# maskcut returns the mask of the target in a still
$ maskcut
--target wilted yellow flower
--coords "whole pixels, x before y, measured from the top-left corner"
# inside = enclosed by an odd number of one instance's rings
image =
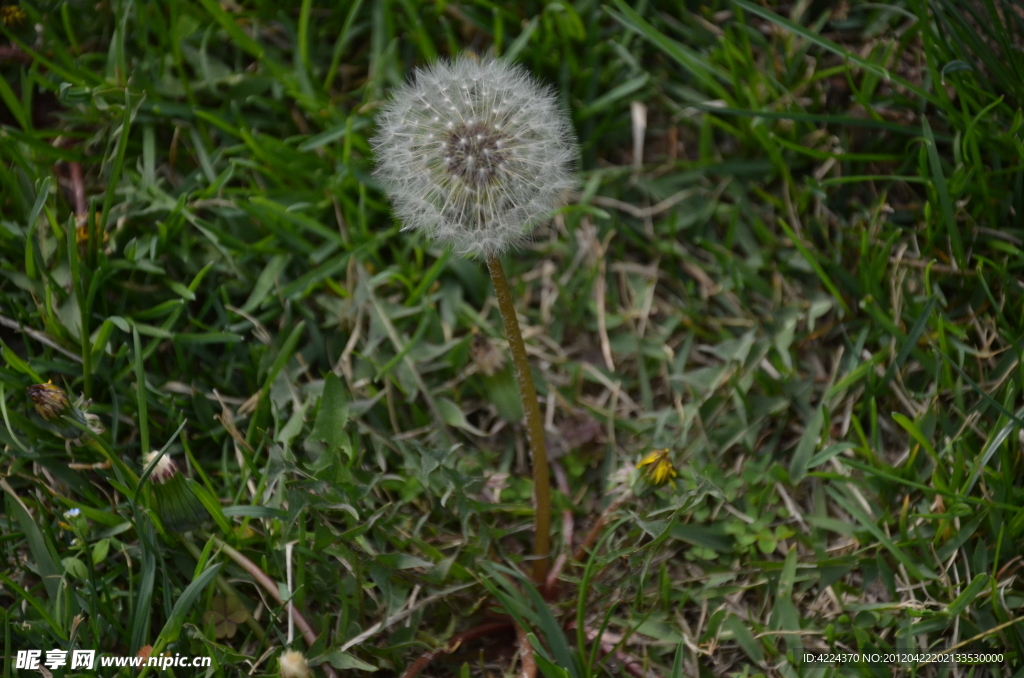
[[[65,391],[58,386],[52,384],[52,379],[45,384],[38,384],[32,385],[27,388],[28,393],[34,404],[36,410],[43,419],[52,423],[58,421],[63,414],[71,414],[71,404]],[[2,9],[10,9],[6,7]]]
[[[674,479],[678,474],[670,457],[668,448],[662,448],[651,452],[642,459],[636,466],[641,472],[645,480],[656,487],[669,482],[675,487]]]
[[[105,429],[98,416],[84,411],[87,405],[81,398],[76,403],[71,403],[66,392],[60,387],[52,384],[52,380],[44,384],[37,384],[27,387],[28,394],[33,402],[36,411],[45,423],[44,427],[62,437],[70,444],[82,445],[85,438],[81,429],[62,419],[66,416],[99,436]]]
[[[9,28],[16,28],[22,26],[28,18],[27,13],[21,7],[14,5],[8,6],[0,7],[0,23]]]

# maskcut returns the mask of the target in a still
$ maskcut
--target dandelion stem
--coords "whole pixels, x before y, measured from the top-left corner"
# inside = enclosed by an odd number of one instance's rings
[[[550,546],[550,523],[551,519],[549,471],[545,442],[543,423],[532,374],[506,277],[499,258],[495,253],[487,256],[487,262],[510,348],[526,419],[528,439],[532,457],[532,467],[534,483],[535,517],[534,554],[537,558],[534,562],[534,580],[542,584],[546,581]]]

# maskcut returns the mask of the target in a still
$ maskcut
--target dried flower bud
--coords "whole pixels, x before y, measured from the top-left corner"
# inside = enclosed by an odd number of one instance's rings
[[[27,388],[28,394],[34,405],[36,411],[46,424],[48,429],[67,440],[76,444],[82,444],[82,430],[62,418],[66,416],[98,434],[103,432],[104,428],[96,415],[86,413],[80,408],[84,407],[82,402],[71,403],[66,392],[60,387],[52,384],[52,380],[44,384],[35,384]]]
[[[31,385],[27,389],[29,396],[32,400],[38,414],[45,420],[52,423],[59,421],[62,414],[71,414],[71,404],[65,391],[58,386],[52,384],[52,380],[44,384]]]
[[[287,650],[281,654],[279,661],[281,678],[309,678],[310,672],[306,659],[302,652],[294,650]]]
[[[551,90],[539,84],[523,67],[492,58],[479,59],[463,56],[452,61],[442,60],[416,72],[414,83],[400,87],[378,117],[379,132],[372,142],[378,159],[376,173],[393,202],[396,215],[405,222],[405,229],[423,229],[439,242],[453,245],[459,253],[488,256],[499,253],[524,238],[528,229],[560,206],[575,183],[573,171],[577,156],[575,133]]]

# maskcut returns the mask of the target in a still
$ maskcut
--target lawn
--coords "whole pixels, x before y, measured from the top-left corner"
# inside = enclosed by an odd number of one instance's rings
[[[31,676],[26,650],[70,654],[43,676],[389,676],[658,677],[765,676],[1024,676],[1024,12],[1015,0],[782,3],[776,0],[374,1],[163,0],[6,0],[0,10],[0,554],[3,678]],[[378,113],[419,68],[466,53],[518,63],[551,91],[578,138],[577,178],[562,207],[502,256],[539,399],[552,480],[550,572],[540,582],[534,544],[537,509],[524,408],[487,262],[452,250],[398,221],[374,167]],[[209,657],[208,668],[70,668],[72,650],[95,650],[100,657]]]

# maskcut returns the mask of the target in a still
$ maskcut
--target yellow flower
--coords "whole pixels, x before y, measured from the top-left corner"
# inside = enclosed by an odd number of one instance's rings
[[[80,250],[84,252],[88,244],[91,233],[87,217],[83,215],[76,218],[76,241],[79,246]],[[96,230],[102,234],[102,244],[105,246],[109,243],[110,233],[103,229],[102,211],[97,211],[94,215],[94,219]]]
[[[0,8],[0,23],[9,28],[16,28],[22,26],[28,18],[27,14],[23,9],[18,6],[13,5]]]
[[[679,476],[670,457],[668,448],[662,448],[651,452],[647,455],[637,464],[635,468],[640,469],[645,480],[655,486],[660,486],[669,481],[675,488],[674,478]]]

